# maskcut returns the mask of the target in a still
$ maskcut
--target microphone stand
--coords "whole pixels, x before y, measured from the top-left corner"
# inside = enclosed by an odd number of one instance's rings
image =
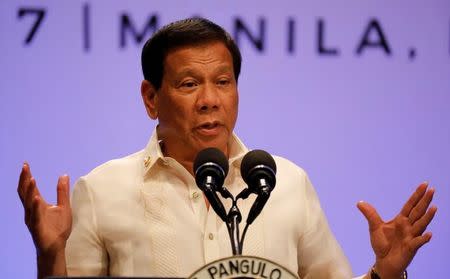
[[[227,215],[226,216],[225,221],[230,239],[231,246],[233,255],[242,255],[243,248],[243,244],[246,233],[250,223],[247,223],[243,231],[242,237],[240,236],[239,225],[242,220],[242,216],[240,211],[237,205],[237,201],[240,199],[246,199],[252,192],[248,188],[239,193],[236,198],[228,191],[226,187],[223,187],[217,191],[219,191],[223,198],[231,198],[232,202],[232,205]]]
[[[226,221],[229,234],[230,238],[233,255],[242,255],[242,250],[241,248],[242,246],[240,238],[239,229],[239,225],[242,219],[242,216],[237,205],[237,200],[233,198],[232,201],[232,205],[227,216],[227,221]]]

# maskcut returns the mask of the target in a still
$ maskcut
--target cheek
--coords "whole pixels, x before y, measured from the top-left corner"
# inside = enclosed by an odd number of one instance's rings
[[[227,100],[227,104],[225,110],[225,114],[224,119],[227,123],[227,127],[230,133],[233,132],[235,124],[237,119],[238,109],[238,99],[237,97],[235,98],[231,98]]]
[[[160,118],[164,118],[164,119],[169,121],[178,123],[178,126],[183,126],[193,117],[192,112],[192,105],[189,101],[182,98],[167,98],[160,102],[162,111],[164,115],[160,115]]]
[[[190,112],[187,107],[179,106],[174,106],[167,110],[168,118],[170,118],[172,122],[175,125],[179,128],[188,128],[193,119],[194,116]]]
[[[228,108],[229,118],[234,118],[235,120],[238,110],[238,104],[239,102],[237,92],[234,96],[228,100]]]

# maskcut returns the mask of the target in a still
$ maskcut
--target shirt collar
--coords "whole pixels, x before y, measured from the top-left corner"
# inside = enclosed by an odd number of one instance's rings
[[[161,161],[165,162],[167,160],[164,156],[161,147],[161,143],[158,139],[157,132],[156,128],[155,128],[149,141],[147,145],[144,150],[143,164],[144,170],[144,177],[150,169],[154,166],[156,162]],[[243,157],[248,151],[248,149],[237,136],[233,132],[230,142],[229,151],[230,149],[229,158],[229,165],[231,166],[238,167]]]

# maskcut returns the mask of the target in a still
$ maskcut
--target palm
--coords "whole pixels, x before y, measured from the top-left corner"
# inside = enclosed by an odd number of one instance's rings
[[[41,216],[36,224],[35,231],[38,233],[34,234],[32,233],[33,237],[36,247],[38,247],[44,252],[55,250],[56,247],[60,247],[64,246],[65,242],[68,238],[70,234],[71,230],[71,223],[72,217],[70,208],[63,206],[56,206],[48,204],[43,201],[41,201],[45,204],[41,213],[40,212]]]
[[[414,255],[409,248],[408,244],[412,238],[410,234],[406,233],[410,230],[410,224],[399,215],[390,221],[382,224],[370,234],[372,246],[378,262],[381,264],[385,265],[391,269],[397,267],[398,270],[405,270]]]
[[[436,207],[432,207],[427,210],[434,194],[434,189],[427,190],[427,184],[420,185],[403,207],[401,211],[395,218],[388,222],[384,222],[373,207],[367,203],[363,202],[358,203],[358,207],[367,219],[369,224],[370,237],[372,246],[376,257],[376,267],[382,273],[387,275],[381,278],[399,278],[401,274],[409,264],[420,247],[431,239],[431,233],[423,234],[426,228],[433,218],[436,211]]]

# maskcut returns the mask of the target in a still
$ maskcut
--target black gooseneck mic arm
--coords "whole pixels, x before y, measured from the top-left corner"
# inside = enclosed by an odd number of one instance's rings
[[[220,181],[216,176],[212,175],[206,175],[202,180],[204,181],[200,183],[201,187],[200,186],[198,187],[202,190],[210,204],[213,209],[222,220],[222,221],[226,222],[227,220],[227,216],[226,211],[215,190],[217,186]]]

